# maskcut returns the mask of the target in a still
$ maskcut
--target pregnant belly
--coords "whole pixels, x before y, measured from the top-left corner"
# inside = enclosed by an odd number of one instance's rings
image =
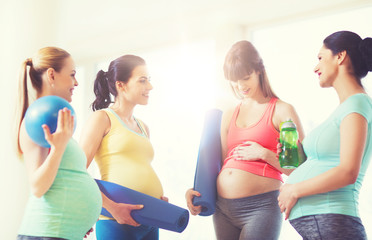
[[[219,196],[229,199],[240,198],[251,196],[271,191],[278,190],[281,185],[281,181],[276,179],[261,176],[245,171],[238,169],[230,168],[226,168],[222,170],[217,179],[217,189]]]
[[[32,197],[31,196],[27,215],[34,221],[38,223],[43,223],[40,229],[57,229],[60,233],[70,237],[68,239],[82,239],[87,231],[92,227],[99,217],[102,205],[102,199],[101,194],[97,185],[93,179],[87,173],[75,171],[60,171],[53,184],[46,194],[41,198]],[[48,219],[47,223],[44,219]]]
[[[160,198],[163,194],[163,189],[160,181],[158,177],[153,169],[150,164],[130,165],[127,164],[121,167],[112,168],[108,174],[102,174],[102,180],[104,180],[116,183],[126,187],[143,193],[152,196],[156,198]]]

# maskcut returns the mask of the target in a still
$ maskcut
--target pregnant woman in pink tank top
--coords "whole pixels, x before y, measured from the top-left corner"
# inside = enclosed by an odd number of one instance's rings
[[[304,137],[303,129],[296,112],[293,106],[279,99],[271,89],[262,60],[254,46],[249,41],[241,41],[234,44],[227,54],[224,65],[225,78],[230,81],[231,86],[235,94],[241,101],[238,105],[224,112],[221,125],[221,137],[223,166],[217,179],[217,186],[218,198],[216,204],[216,211],[213,217],[215,230],[217,239],[278,239],[280,233],[282,218],[277,202],[277,198],[279,194],[279,189],[283,182],[282,173],[289,175],[292,170],[282,169],[276,156],[277,139],[279,138],[279,127],[280,123],[290,118],[294,121],[297,126],[300,140]],[[199,214],[201,209],[192,204],[192,197],[201,194],[191,189],[186,194],[189,209],[193,215]]]

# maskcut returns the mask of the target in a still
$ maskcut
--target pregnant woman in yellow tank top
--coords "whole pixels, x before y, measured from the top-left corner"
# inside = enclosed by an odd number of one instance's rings
[[[149,93],[152,89],[145,62],[142,58],[132,55],[124,55],[111,62],[107,72],[100,70],[97,75],[94,85],[94,91],[96,98],[92,105],[94,112],[85,127],[80,143],[87,156],[87,168],[94,158],[99,168],[102,180],[113,182],[160,199],[167,200],[163,195],[162,185],[151,165],[154,154],[153,148],[149,138],[149,129],[142,121],[134,117],[133,112],[136,105],[144,105],[148,104]],[[141,209],[142,205],[131,205],[113,202],[102,193],[104,207],[111,213],[114,218],[109,218],[101,216],[96,225],[96,231],[97,239],[158,239],[158,229],[153,227],[141,226],[131,218],[130,212],[135,209]],[[112,105],[111,96],[115,97]]]

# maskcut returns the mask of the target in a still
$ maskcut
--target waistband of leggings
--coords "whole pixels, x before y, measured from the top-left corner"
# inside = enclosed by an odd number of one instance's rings
[[[255,195],[245,197],[241,198],[237,198],[231,199],[224,198],[220,196],[217,197],[217,201],[224,202],[238,202],[255,201],[259,201],[259,200],[272,198],[276,201],[279,194],[279,190],[275,190],[273,191],[267,192]]]

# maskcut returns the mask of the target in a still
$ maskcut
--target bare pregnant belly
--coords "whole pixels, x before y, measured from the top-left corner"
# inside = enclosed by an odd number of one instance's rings
[[[225,168],[219,175],[217,179],[217,187],[218,195],[224,198],[230,199],[241,198],[255,195],[276,190],[278,190],[282,184],[280,180],[275,179],[261,176],[245,171],[238,169],[229,168]]]

